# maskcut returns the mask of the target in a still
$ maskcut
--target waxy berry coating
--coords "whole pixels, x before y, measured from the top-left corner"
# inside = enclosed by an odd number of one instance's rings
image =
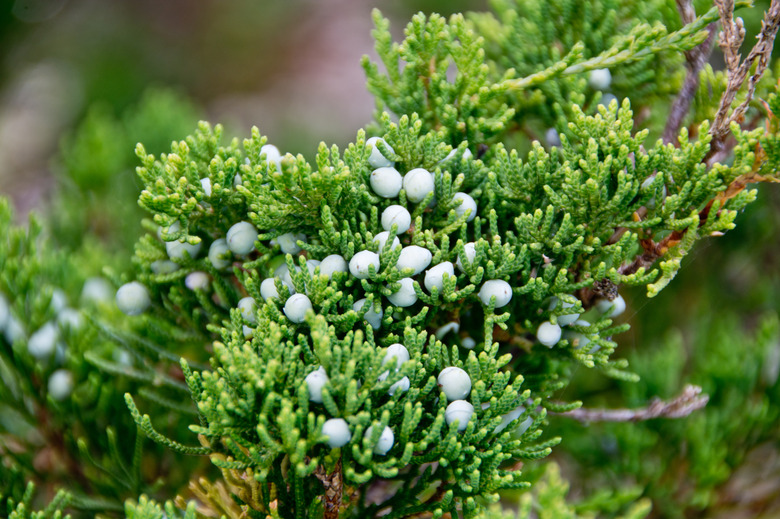
[[[314,309],[310,300],[305,294],[293,294],[287,301],[284,306],[283,311],[289,320],[295,323],[302,323],[305,319],[306,311]]]
[[[432,292],[433,288],[436,287],[440,293],[443,289],[443,287],[445,274],[450,277],[454,277],[454,268],[452,262],[445,261],[432,267],[425,272],[424,285],[429,292]]]
[[[382,167],[373,171],[370,175],[369,182],[372,189],[376,194],[384,198],[394,198],[398,196],[402,187],[403,180],[401,175],[394,167]]]
[[[393,306],[402,307],[406,307],[414,305],[417,301],[418,297],[414,288],[414,280],[411,278],[403,278],[396,282],[400,284],[400,288],[393,293],[387,296],[387,298]]]
[[[145,286],[139,282],[133,281],[121,286],[117,291],[116,296],[116,303],[119,309],[127,315],[134,316],[142,313],[151,305],[151,300],[148,292]]]
[[[561,338],[562,332],[561,328],[559,325],[548,322],[543,322],[537,330],[537,340],[542,344],[550,348],[557,344]]]
[[[384,156],[377,145],[379,141],[391,152],[394,153],[393,148],[383,139],[379,137],[371,137],[366,142],[366,146],[372,149],[368,161],[371,166],[375,168],[379,168],[392,166],[394,162]]]
[[[403,179],[403,188],[406,192],[407,199],[414,203],[421,202],[428,194],[433,192],[435,186],[433,174],[422,168],[416,168],[406,173]]]
[[[459,200],[461,204],[454,208],[455,211],[458,216],[464,216],[468,211],[469,215],[466,221],[471,222],[476,217],[477,211],[477,205],[474,199],[466,193],[458,192],[453,195],[453,201],[457,203]]]
[[[230,250],[235,254],[244,255],[248,254],[254,249],[254,245],[258,235],[257,229],[249,222],[243,221],[235,224],[228,230],[226,237],[227,244]]]
[[[223,269],[231,265],[230,252],[226,239],[220,238],[211,243],[208,254],[208,259],[217,270]]]
[[[386,426],[383,430],[376,445],[373,450],[374,453],[381,455],[386,455],[390,451],[394,444],[394,434],[391,428]],[[373,434],[373,426],[370,426],[366,431],[364,436],[368,438]]]
[[[369,266],[372,265],[375,267],[375,271],[379,272],[380,262],[379,255],[371,251],[365,250],[357,253],[352,257],[349,263],[349,269],[352,275],[360,279],[365,279],[369,278]]]
[[[322,434],[327,437],[327,443],[332,448],[339,448],[349,443],[352,437],[351,432],[347,423],[343,418],[332,418],[325,422],[322,427]]]
[[[455,400],[448,405],[445,411],[445,419],[448,425],[453,424],[456,420],[458,423],[457,429],[460,433],[465,430],[474,412],[474,408],[472,404],[464,400]]]
[[[416,275],[420,273],[428,267],[432,260],[432,254],[429,250],[419,246],[411,245],[402,249],[396,264],[397,268],[401,270],[408,268],[414,269],[412,275]]]
[[[472,385],[470,377],[463,369],[456,367],[448,367],[441,371],[437,379],[438,385],[449,401],[460,400],[464,399],[470,394]]]
[[[304,378],[308,388],[309,400],[315,403],[322,403],[323,399],[322,394],[322,390],[329,380],[324,368],[320,366],[317,370],[310,373]]]
[[[492,297],[495,297],[495,308],[500,308],[508,304],[512,298],[512,289],[508,282],[501,280],[489,280],[484,283],[479,292],[479,297],[484,305],[488,305]]]
[[[406,232],[411,227],[411,215],[407,209],[399,205],[391,205],[384,210],[381,217],[381,222],[382,226],[385,231],[390,231],[393,224],[397,224],[397,234],[399,235]]]

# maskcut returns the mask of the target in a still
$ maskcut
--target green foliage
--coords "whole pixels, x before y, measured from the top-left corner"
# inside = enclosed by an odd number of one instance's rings
[[[35,217],[25,227],[15,226],[8,202],[0,200],[0,298],[2,314],[0,330],[0,367],[3,383],[0,387],[0,433],[3,439],[0,451],[0,493],[18,497],[20,480],[29,479],[67,486],[73,496],[71,504],[79,509],[120,510],[122,497],[137,495],[151,483],[141,475],[141,464],[150,467],[165,456],[163,452],[145,452],[131,416],[115,413],[124,406],[122,394],[129,390],[151,393],[146,387],[112,375],[144,372],[146,385],[155,386],[155,364],[144,365],[145,359],[100,332],[100,328],[117,319],[118,312],[112,308],[113,290],[107,280],[96,276],[109,257],[99,248],[86,248],[76,253],[55,250]],[[183,473],[174,469],[167,474],[173,484]],[[103,321],[99,327],[88,316],[100,314]],[[109,293],[92,290],[96,283]],[[96,366],[112,369],[96,370]]]
[[[136,162],[133,150],[137,142],[143,139],[148,149],[157,152],[167,149],[173,140],[189,130],[198,119],[199,111],[182,95],[171,90],[151,88],[147,90],[138,102],[117,114],[106,104],[96,103],[90,107],[77,129],[62,139],[58,163],[61,191],[54,205],[48,226],[52,229],[52,235],[59,245],[75,248],[82,246],[84,237],[97,236],[103,242],[126,249],[131,248],[140,229],[138,224],[141,214],[134,204],[117,203],[117,201],[138,198],[138,187],[133,174]]]
[[[679,392],[681,380],[700,385],[710,398],[707,408],[683,421],[655,420],[634,424],[598,424],[589,426],[588,434],[577,434],[577,428],[568,423],[555,430],[567,438],[565,449],[576,453],[576,458],[588,475],[589,485],[619,486],[621,478],[630,475],[646,485],[644,493],[653,500],[654,506],[664,517],[683,517],[695,511],[699,513],[719,506],[718,491],[744,463],[762,463],[752,457],[767,448],[777,437],[780,414],[780,385],[777,378],[780,340],[780,322],[776,313],[764,315],[753,335],[746,333],[732,315],[704,316],[695,328],[700,333],[686,341],[679,332],[669,334],[660,344],[648,344],[629,359],[641,378],[639,383],[625,385],[621,390],[628,406],[639,407],[654,397],[669,397]]]
[[[74,191],[57,206],[66,216],[50,225],[55,241],[81,244],[67,253],[52,244],[36,219],[26,229],[14,227],[8,205],[0,204],[0,303],[8,302],[0,353],[0,428],[15,444],[0,451],[3,494],[18,496],[24,478],[57,484],[69,476],[74,509],[143,518],[196,517],[196,506],[181,496],[163,506],[145,496],[163,487],[167,499],[188,484],[206,516],[295,518],[322,517],[506,517],[495,505],[503,492],[521,493],[518,517],[645,517],[652,497],[663,514],[684,514],[682,481],[692,479],[691,506],[706,507],[742,458],[728,450],[735,443],[749,448],[778,434],[777,369],[771,369],[778,329],[776,317],[765,320],[750,348],[733,347],[742,338],[737,323],[723,318],[698,337],[689,366],[679,340],[631,360],[615,359],[616,339],[630,328],[618,318],[619,292],[642,286],[650,298],[667,288],[699,241],[731,230],[737,214],[758,196],[747,184],[776,180],[780,160],[780,99],[773,81],[761,82],[745,128],[733,122],[726,155],[707,122],[719,101],[704,90],[724,91],[724,77],[707,68],[687,121],[672,142],[651,141],[665,129],[664,117],[686,71],[684,53],[702,43],[718,14],[713,7],[682,27],[668,2],[622,5],[610,0],[495,1],[493,15],[414,16],[400,45],[392,42],[387,21],[375,12],[377,51],[385,70],[363,59],[378,110],[369,131],[384,139],[370,146],[363,129],[345,149],[321,144],[313,161],[274,149],[256,127],[246,139],[224,142],[223,126],[200,122],[194,134],[163,147],[193,111],[170,94],[156,92],[121,117],[97,107],[63,148],[62,163]],[[673,390],[686,378],[709,391],[715,409],[681,422],[601,426],[617,446],[605,456],[594,434],[555,424],[549,416],[581,406],[565,388],[585,370],[615,379],[632,407]],[[133,211],[117,212],[118,225],[87,233],[90,212],[138,190],[114,174],[130,167],[126,153],[137,135],[141,207],[149,213],[128,270],[122,248],[113,256],[87,234],[137,236]],[[547,457],[562,438],[603,475],[579,479],[616,487],[615,491],[590,487],[591,498],[567,504],[568,486],[551,463],[541,479],[532,461]],[[116,288],[125,283],[141,292],[130,306],[116,294],[127,319],[107,303],[82,301],[81,324],[54,324],[88,279],[102,272]],[[382,213],[396,204],[408,211],[412,225],[404,232],[383,222]],[[50,476],[35,449],[52,449],[63,466]],[[420,169],[433,186],[418,197],[409,181]],[[347,427],[342,439],[324,431],[331,419]],[[622,479],[642,478],[629,489],[607,478],[609,468]],[[401,185],[389,195],[377,188],[382,176]],[[399,346],[410,356],[394,365],[387,348]],[[413,289],[408,306],[391,298],[404,287]],[[235,242],[236,224],[250,236],[246,249]],[[336,258],[350,267],[328,271],[325,262]],[[64,369],[69,390],[50,382]],[[409,267],[407,252],[425,260],[420,268]],[[623,99],[604,102],[605,88]],[[453,419],[453,401],[467,411]],[[117,418],[111,413],[124,404],[130,411]],[[159,444],[145,452],[144,436]],[[545,146],[533,138],[545,131]]]
[[[18,503],[11,498],[5,499],[1,499],[5,496],[0,495],[0,500],[4,506],[8,519],[70,519],[71,515],[63,515],[63,508],[67,507],[72,497],[65,490],[60,490],[44,509],[36,511],[32,502],[35,494],[35,484],[28,483],[25,491]]]
[[[612,516],[622,519],[641,519],[649,516],[651,506],[648,500],[642,500],[636,501],[636,496],[629,493],[622,495],[612,495],[608,492],[591,498],[584,502],[574,503],[568,502],[569,484],[562,479],[558,465],[551,462],[546,465],[546,469],[542,477],[533,487],[533,491],[523,495],[517,507],[517,512],[503,510],[499,505],[493,505],[477,517],[481,519],[530,519],[536,517],[543,519],[583,519],[597,517],[596,511],[610,510],[612,513],[627,507],[624,513]]]
[[[124,510],[126,519],[161,519],[168,518],[195,519],[198,517],[196,513],[194,502],[189,503],[184,511],[176,509],[172,502],[166,502],[163,507],[143,494],[136,502],[129,500],[125,502]]]

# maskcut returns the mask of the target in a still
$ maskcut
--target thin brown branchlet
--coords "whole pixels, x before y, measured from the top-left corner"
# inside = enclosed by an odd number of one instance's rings
[[[710,152],[706,160],[709,165],[719,161],[729,152],[726,145],[730,132],[730,123],[742,121],[752,99],[757,85],[767,68],[777,33],[780,28],[780,0],[773,0],[762,21],[762,28],[757,37],[757,41],[745,59],[741,61],[740,48],[744,40],[745,32],[742,20],[733,16],[734,0],[715,0],[720,15],[722,28],[719,37],[719,45],[723,52],[727,70],[727,87],[722,97],[710,131],[713,138]],[[737,108],[730,112],[732,104],[747,79],[748,89],[746,98]],[[747,78],[754,64],[756,65],[754,73]]]
[[[665,401],[654,397],[648,406],[637,409],[596,409],[580,408],[559,414],[583,422],[630,422],[643,421],[658,418],[680,418],[688,416],[694,412],[705,407],[709,400],[709,396],[702,393],[702,388],[694,385],[686,385],[681,394],[671,400]]]

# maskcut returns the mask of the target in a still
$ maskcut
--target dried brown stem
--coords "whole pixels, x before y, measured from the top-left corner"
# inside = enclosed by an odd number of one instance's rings
[[[342,461],[339,459],[334,469],[329,475],[322,466],[318,466],[314,474],[322,483],[325,488],[325,493],[322,497],[324,508],[324,519],[338,519],[342,503],[343,488]]]
[[[715,30],[715,24],[710,24],[707,29],[708,37],[703,43],[685,53],[688,68],[688,72],[681,89],[671,108],[669,117],[663,133],[663,139],[665,143],[673,143],[676,139],[683,120],[688,113],[693,99],[699,86],[701,69],[705,66],[711,53]],[[691,0],[677,0],[677,4],[683,24],[690,24],[697,18]]]
[[[705,406],[709,399],[708,395],[701,395],[702,390],[699,386],[687,385],[680,395],[669,401],[664,401],[660,399],[653,399],[647,407],[638,409],[591,409],[581,408],[566,412],[559,415],[573,418],[582,422],[632,422],[648,420],[658,418],[680,418],[685,417]]]
[[[713,137],[710,155],[719,153],[729,135],[731,122],[741,122],[752,98],[757,84],[768,66],[775,38],[780,27],[780,0],[772,0],[769,8],[765,14],[761,30],[757,37],[757,41],[746,58],[740,63],[739,49],[745,37],[745,31],[741,19],[733,17],[734,0],[715,0],[720,14],[722,29],[719,38],[719,45],[723,51],[726,64],[728,77],[727,88],[723,95],[710,132]],[[748,92],[745,101],[730,113],[731,106],[746,79],[748,80]],[[756,64],[755,72],[748,78],[750,70]]]

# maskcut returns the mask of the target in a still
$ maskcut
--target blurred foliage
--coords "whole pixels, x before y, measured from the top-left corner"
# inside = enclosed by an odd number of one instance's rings
[[[642,380],[634,385],[588,377],[582,369],[565,392],[566,400],[581,399],[589,406],[643,406],[652,396],[672,397],[686,381],[699,384],[712,396],[708,408],[687,420],[581,426],[561,418],[551,418],[551,432],[566,437],[559,456],[576,489],[591,494],[607,487],[634,497],[637,486],[653,501],[653,516],[698,517],[776,509],[778,449],[777,310],[780,306],[780,273],[777,268],[780,203],[777,187],[769,186],[737,220],[738,230],[708,242],[684,261],[680,276],[649,306],[639,292],[626,297],[633,309],[632,332],[615,338]],[[149,153],[158,154],[191,129],[199,111],[187,96],[204,101],[224,91],[257,89],[291,57],[278,41],[303,8],[303,2],[275,3],[244,1],[231,10],[213,1],[200,11],[177,2],[165,7],[147,1],[114,5],[71,1],[58,26],[25,24],[11,14],[12,1],[0,8],[0,44],[7,52],[0,82],[12,80],[17,65],[47,57],[65,59],[80,70],[89,107],[80,123],[63,142],[59,160],[59,194],[47,223],[54,244],[83,252],[72,257],[54,252],[20,278],[34,296],[13,302],[17,312],[29,312],[30,327],[55,317],[49,306],[53,289],[60,286],[74,304],[88,275],[98,275],[106,265],[118,273],[127,269],[119,254],[107,255],[96,242],[108,243],[118,253],[129,251],[140,232],[138,207],[132,203],[140,188],[132,169],[138,164],[131,150],[142,139]],[[71,343],[63,364],[77,374],[78,411],[46,398],[46,378],[56,366],[35,364],[18,344],[4,351],[3,380],[10,395],[15,377],[26,377],[35,387],[35,401],[21,402],[3,393],[4,432],[9,427],[40,447],[33,410],[47,410],[72,451],[78,453],[78,438],[85,439],[93,460],[83,460],[87,479],[102,490],[101,479],[117,468],[103,422],[95,427],[89,405],[119,410],[121,455],[126,463],[135,448],[134,429],[118,396],[133,383],[126,377],[98,377],[76,352],[97,351],[104,358],[116,360],[117,348],[90,326]],[[53,465],[36,465],[31,451],[9,452],[10,443],[3,443],[0,494],[15,499],[14,517],[33,517],[27,478],[39,480],[48,494],[67,477],[57,456]],[[629,511],[593,505],[597,497],[566,506],[567,486],[550,465],[532,497],[524,496],[518,517],[590,517],[594,510],[617,514]],[[166,469],[166,478],[181,485],[198,470],[173,466],[160,450],[151,450],[143,459],[142,479],[149,485]],[[404,18],[418,9],[450,13],[486,3],[403,0],[387,10]],[[173,510],[143,498],[123,505],[128,517],[172,517]],[[671,2],[646,2],[648,12],[664,4],[654,15],[675,27]],[[748,46],[760,24],[759,8],[745,13]],[[619,95],[631,95],[631,69],[615,76]],[[118,511],[123,498],[140,493],[140,479],[134,488],[115,495],[109,506]],[[659,95],[668,97],[679,78],[661,76]],[[178,91],[151,90],[141,97],[148,83],[176,84]],[[61,268],[78,262],[80,277],[67,277]],[[159,20],[151,29],[144,17],[158,8]],[[647,115],[662,126],[665,114],[658,110]],[[164,407],[153,396],[147,404],[158,414]],[[647,503],[641,500],[632,511],[640,517]],[[495,511],[485,517],[516,517],[510,513]],[[169,421],[166,431],[175,437],[178,425]],[[183,33],[194,34],[187,45],[179,42]],[[546,127],[537,124],[528,131],[540,135]],[[147,368],[147,352],[136,361]],[[206,54],[208,74],[198,60]],[[756,7],[767,8],[769,0],[760,0]],[[709,2],[696,2],[700,13]],[[194,60],[183,51],[196,49]],[[718,69],[718,50],[712,62]]]
[[[60,188],[53,202],[50,224],[53,236],[59,245],[75,249],[82,246],[84,237],[95,236],[111,247],[129,252],[141,228],[139,223],[142,213],[136,205],[125,202],[137,198],[140,191],[140,185],[135,174],[137,159],[133,151],[137,143],[143,139],[151,153],[158,154],[168,149],[172,141],[188,131],[198,121],[200,110],[182,94],[172,89],[148,89],[138,102],[117,114],[106,103],[97,103],[92,106],[79,126],[62,140],[58,162]]]
[[[765,185],[757,202],[737,218],[737,229],[720,240],[712,241],[688,259],[676,281],[657,300],[658,304],[645,305],[637,292],[627,298],[633,331],[617,339],[633,370],[640,374],[640,382],[633,384],[610,383],[579,371],[565,392],[566,398],[581,398],[587,407],[643,407],[654,397],[668,398],[678,394],[685,382],[700,385],[711,398],[706,408],[683,420],[656,420],[633,424],[592,424],[584,426],[563,418],[552,418],[552,430],[566,439],[557,452],[562,463],[576,473],[576,485],[585,492],[598,488],[619,488],[628,482],[643,486],[643,494],[653,500],[654,517],[714,517],[724,513],[748,517],[762,509],[769,514],[780,512],[777,483],[780,479],[780,386],[777,373],[780,366],[780,335],[778,328],[780,277],[775,261],[780,253],[776,237],[780,232],[779,188]]]

